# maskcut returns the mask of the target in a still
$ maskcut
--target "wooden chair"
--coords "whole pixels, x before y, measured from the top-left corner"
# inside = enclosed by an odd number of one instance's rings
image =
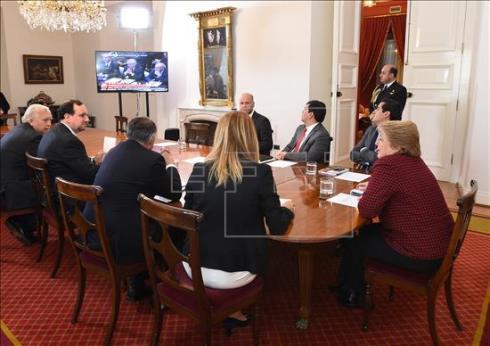
[[[216,124],[206,123],[193,122],[184,123],[186,133],[186,142],[211,146],[213,145],[214,137],[214,133],[216,128]]]
[[[164,139],[168,140],[177,141],[179,140],[180,136],[180,132],[179,128],[167,128],[164,133]]]
[[[58,242],[57,253],[54,266],[50,275],[51,279],[55,277],[59,269],[63,255],[64,247],[64,228],[61,216],[58,210],[55,197],[50,184],[50,179],[47,167],[47,159],[35,157],[26,152],[27,165],[30,169],[31,173],[31,178],[33,182],[35,191],[38,193],[41,209],[41,221],[42,226],[40,232],[40,242],[41,246],[37,261],[38,262],[42,259],[45,249],[47,241],[49,226],[54,227],[57,231]]]
[[[106,233],[104,216],[102,209],[102,198],[103,190],[100,186],[76,184],[57,177],[56,182],[59,195],[60,208],[69,240],[74,252],[79,273],[79,279],[77,299],[72,316],[71,323],[77,323],[85,293],[87,271],[96,272],[109,279],[112,284],[112,308],[110,322],[104,340],[104,345],[109,345],[114,331],[118,316],[120,301],[121,281],[129,277],[146,271],[146,263],[141,263],[126,265],[116,265]],[[93,250],[88,247],[87,238],[89,231],[96,231],[101,244],[102,250]],[[88,221],[83,215],[81,208],[81,203],[90,203],[95,213],[95,223]],[[67,215],[69,210],[72,215]]]
[[[114,116],[116,123],[116,132],[126,132],[128,122],[128,118],[124,116]]]
[[[368,260],[365,264],[365,279],[367,280],[363,330],[367,330],[369,316],[373,309],[372,284],[374,280],[390,285],[390,299],[393,295],[393,287],[397,287],[413,291],[427,296],[427,313],[430,332],[434,346],[441,344],[437,334],[435,318],[435,304],[439,287],[444,283],[445,289],[446,301],[453,321],[458,329],[462,331],[462,326],[457,316],[453,301],[451,284],[453,265],[461,249],[468,227],[471,217],[476,195],[478,188],[477,181],[471,180],[471,191],[459,198],[457,204],[459,208],[456,222],[452,232],[451,238],[447,252],[439,269],[433,274],[418,273],[399,268],[393,265],[374,260]]]
[[[151,200],[140,193],[139,198],[144,250],[153,290],[153,304],[155,317],[153,331],[152,345],[158,344],[162,321],[162,313],[161,304],[198,322],[206,344],[211,345],[211,329],[212,325],[221,321],[234,312],[250,307],[254,307],[251,314],[255,313],[256,303],[261,293],[264,281],[258,277],[248,285],[239,288],[223,290],[207,288],[203,285],[199,248],[199,225],[203,217],[201,213],[171,206]],[[189,255],[182,254],[174,245],[169,234],[169,227],[181,232],[185,232],[189,246]],[[150,238],[150,220],[154,220],[159,223],[163,231],[162,239],[158,242]],[[258,344],[258,320],[252,316],[254,344]],[[192,280],[188,277],[182,265],[182,261],[188,262],[192,272]]]
[[[9,114],[2,113],[1,115],[0,113],[0,119],[5,121],[6,126],[8,121],[10,119],[12,119],[15,127],[17,124],[17,114],[15,113],[7,113]]]

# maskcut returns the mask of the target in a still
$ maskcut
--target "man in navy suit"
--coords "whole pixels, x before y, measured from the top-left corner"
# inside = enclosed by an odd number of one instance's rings
[[[85,129],[89,122],[88,111],[85,105],[80,100],[71,100],[61,105],[58,111],[58,116],[62,120],[43,136],[38,149],[38,156],[48,160],[48,170],[53,188],[55,189],[54,178],[59,177],[69,181],[84,184],[92,184],[99,165],[103,158],[103,152],[100,152],[92,159],[88,157],[85,147],[81,140],[76,135]]]
[[[329,163],[329,158],[331,137],[328,132],[322,124],[326,114],[326,107],[324,102],[313,100],[306,103],[301,118],[303,124],[297,128],[289,144],[284,147],[280,152],[276,154],[276,158],[280,160],[289,160],[301,162],[311,161],[315,161],[319,163]]]
[[[33,207],[36,203],[37,197],[33,188],[30,176],[26,162],[25,151],[35,156],[38,146],[43,134],[47,132],[51,126],[52,116],[48,107],[38,104],[34,104],[28,107],[22,118],[22,124],[17,126],[8,133],[0,140],[1,163],[1,183],[2,205],[7,210],[12,210]],[[34,213],[9,217],[6,221],[6,224],[16,237],[20,239],[24,244],[28,245],[32,244],[35,240],[33,233],[37,223]]]
[[[388,64],[384,65],[379,75],[381,83],[373,90],[370,106],[369,108],[371,113],[378,107],[381,101],[385,99],[390,98],[396,101],[400,108],[400,113],[399,119],[392,119],[395,120],[401,120],[401,116],[403,112],[405,105],[407,97],[407,91],[405,87],[396,81],[397,73],[397,68],[393,65]]]
[[[255,126],[258,140],[259,144],[259,151],[261,155],[269,155],[273,145],[272,133],[273,133],[269,119],[254,110],[255,105],[253,95],[249,93],[243,93],[240,97],[240,106],[239,110],[251,116]]]
[[[152,151],[157,131],[155,123],[146,117],[136,117],[129,122],[127,134],[128,140],[120,143],[107,154],[94,180],[94,184],[100,186],[104,189],[103,198],[103,208],[109,242],[117,264],[128,264],[144,262],[144,256],[142,240],[139,208],[137,198],[140,193],[152,198],[156,195],[162,196],[174,201],[179,200],[182,194],[181,181],[172,156],[166,148],[159,153]],[[142,274],[129,279],[128,300],[139,300],[146,292]],[[100,247],[100,242],[94,232],[89,238],[89,246],[93,248]],[[92,205],[87,205],[84,212],[85,216],[90,220],[95,220]]]

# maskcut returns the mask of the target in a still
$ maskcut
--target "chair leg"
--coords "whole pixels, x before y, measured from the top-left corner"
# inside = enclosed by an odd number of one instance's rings
[[[259,304],[257,303],[252,307],[251,311],[252,313],[250,317],[251,319],[252,317],[252,325],[253,341],[253,345],[258,346],[259,344],[260,336],[260,332],[259,315],[260,313],[259,308]]]
[[[36,262],[40,262],[43,256],[45,249],[47,241],[48,235],[49,226],[47,222],[43,220],[42,225],[39,226],[40,233],[39,235],[40,241],[40,249]]]
[[[393,301],[394,300],[394,296],[395,292],[394,287],[390,285],[389,288],[389,301]]]
[[[204,338],[204,345],[210,346],[211,344],[211,325],[209,321],[205,321],[201,323],[201,328],[202,334]]]
[[[104,339],[104,345],[106,346],[110,344],[114,331],[118,317],[119,310],[120,304],[120,282],[119,278],[112,278],[112,309],[111,314],[110,323],[107,329],[106,335]]]
[[[370,315],[374,309],[373,296],[371,283],[367,282],[365,287],[365,291],[364,312],[364,318],[362,330],[367,332],[368,328],[368,323]]]
[[[57,227],[58,235],[58,243],[57,256],[55,262],[55,264],[50,276],[51,278],[55,278],[60,266],[63,255],[64,247],[64,231],[63,227]]]
[[[154,346],[158,345],[158,343],[162,327],[163,313],[160,303],[160,299],[158,297],[158,293],[154,292],[153,298],[154,314],[154,323],[152,335],[153,335],[152,340],[152,345]]]
[[[85,268],[82,267],[80,263],[78,263],[79,271],[79,281],[77,299],[73,312],[71,322],[73,324],[77,323],[79,315],[83,301],[85,292],[86,280],[86,272]]]
[[[433,344],[437,346],[441,344],[440,343],[437,333],[435,317],[435,304],[437,296],[437,290],[433,290],[436,292],[429,292],[428,296],[427,305],[429,329],[433,343]]]
[[[452,296],[452,269],[451,271],[445,282],[445,292],[446,300],[452,319],[456,326],[458,330],[463,330],[462,326],[458,318],[454,304]]]

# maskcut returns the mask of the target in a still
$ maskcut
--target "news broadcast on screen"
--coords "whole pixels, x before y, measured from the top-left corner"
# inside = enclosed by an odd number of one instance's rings
[[[167,52],[127,51],[96,51],[96,67],[97,91],[102,93],[107,92],[168,92],[168,61]]]

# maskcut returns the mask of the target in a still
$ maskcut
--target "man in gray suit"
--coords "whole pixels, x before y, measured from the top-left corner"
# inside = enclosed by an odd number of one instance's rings
[[[299,126],[296,130],[294,135],[289,144],[283,148],[280,152],[276,154],[276,158],[282,160],[289,160],[301,162],[311,161],[315,161],[319,163],[329,163],[329,158],[331,137],[325,127],[321,124],[325,117],[326,113],[326,107],[324,102],[313,100],[306,103],[302,115],[301,119],[304,124]]]
[[[369,170],[373,166],[374,162],[377,158],[376,146],[378,135],[378,126],[389,120],[396,120],[401,118],[400,109],[398,102],[392,99],[388,98],[381,101],[377,108],[370,114],[372,124],[366,131],[360,141],[352,150],[350,154],[351,160]]]

